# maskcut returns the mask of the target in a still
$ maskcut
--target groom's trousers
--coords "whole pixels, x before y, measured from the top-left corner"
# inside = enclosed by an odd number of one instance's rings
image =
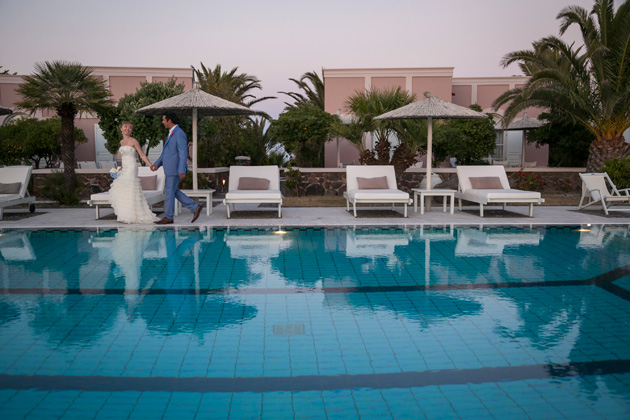
[[[166,175],[165,192],[165,200],[164,205],[165,217],[172,219],[174,218],[174,212],[175,198],[186,208],[192,212],[197,208],[198,204],[182,192],[180,191],[178,187],[180,180],[178,175]]]

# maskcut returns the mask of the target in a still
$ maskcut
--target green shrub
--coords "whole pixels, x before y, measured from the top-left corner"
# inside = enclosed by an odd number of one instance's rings
[[[43,178],[43,179],[38,187],[38,194],[45,198],[56,202],[63,205],[73,206],[80,204],[81,191],[83,190],[84,186],[79,177],[75,175],[76,186],[75,191],[68,191],[64,185],[64,173],[60,171],[54,172]]]
[[[301,179],[301,171],[297,168],[294,169],[289,165],[284,172],[286,180],[285,181],[285,186],[288,190],[293,192],[296,197],[299,196],[299,183]]]
[[[601,168],[601,172],[606,172],[609,176],[615,185],[619,189],[630,188],[630,156],[622,159],[618,158],[613,159],[606,161],[605,165]]]

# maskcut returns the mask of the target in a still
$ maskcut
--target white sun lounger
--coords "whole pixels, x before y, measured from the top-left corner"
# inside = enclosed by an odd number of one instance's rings
[[[544,202],[544,200],[539,192],[511,189],[504,167],[499,165],[483,166],[459,166],[456,168],[459,186],[455,196],[459,201],[459,206],[460,212],[462,207],[462,200],[480,204],[480,217],[483,217],[484,205],[491,204],[503,204],[503,210],[506,210],[507,203],[518,203],[529,204],[529,217],[533,217],[533,204],[539,204]],[[483,188],[484,184],[488,185],[494,184],[493,188]]]
[[[157,175],[156,184],[156,190],[143,190],[143,194],[147,200],[148,204],[152,208],[153,205],[164,201],[165,197],[164,191],[165,189],[165,176],[162,166],[155,172],[151,171],[150,167],[138,167],[138,177],[148,177]],[[87,202],[87,204],[96,208],[96,219],[100,219],[100,206],[110,206],[109,195],[109,191],[101,193],[93,194]]]
[[[0,168],[0,184],[5,184],[0,186],[8,191],[17,188],[17,192],[0,193],[0,220],[2,220],[4,208],[22,204],[29,203],[29,210],[32,214],[35,210],[35,203],[36,197],[30,197],[27,189],[32,172],[32,166],[9,166]]]
[[[608,215],[610,210],[623,211],[630,211],[630,208],[627,207],[619,209],[608,207],[613,204],[630,204],[630,188],[618,190],[610,178],[607,173],[588,173],[579,175],[583,183],[582,194],[578,209],[583,209],[594,204],[598,203],[602,205],[605,214]]]
[[[350,165],[346,167],[346,192],[343,193],[347,201],[347,210],[350,211],[350,204],[352,202],[354,217],[357,217],[356,210],[356,204],[391,203],[393,211],[395,204],[403,204],[404,208],[404,217],[407,217],[407,205],[412,203],[409,194],[398,189],[397,186],[394,167],[390,165]],[[385,176],[387,183],[387,188],[359,188],[358,178],[368,179],[368,184],[372,182],[370,179],[374,180]]]
[[[229,176],[229,189],[223,201],[227,208],[227,217],[230,218],[230,210],[234,211],[235,204],[240,203],[268,203],[277,204],[278,208],[278,217],[281,218],[282,195],[280,189],[280,183],[279,170],[278,166],[272,165],[266,166],[231,166]],[[263,187],[262,186],[255,189],[247,189],[260,181],[265,184],[264,180],[269,181],[266,189],[258,189]],[[241,178],[249,178],[248,182],[244,182],[240,186]]]

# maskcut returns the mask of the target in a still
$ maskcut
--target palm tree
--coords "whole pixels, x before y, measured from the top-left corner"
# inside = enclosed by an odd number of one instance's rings
[[[598,171],[608,159],[627,157],[630,153],[630,144],[624,142],[623,132],[630,127],[630,1],[624,1],[615,13],[613,0],[596,0],[591,12],[577,6],[565,7],[556,18],[561,20],[560,35],[573,25],[578,25],[584,45],[575,49],[573,44],[567,44],[557,37],[549,36],[533,43],[533,50],[516,51],[508,54],[501,60],[504,67],[517,62],[522,70],[530,78],[525,86],[507,91],[493,102],[495,109],[509,102],[505,115],[509,122],[520,111],[532,106],[559,110],[589,130],[596,137],[589,149],[587,171]]]
[[[255,144],[260,140],[256,133],[249,128],[260,123],[251,117],[213,117],[207,136],[200,140],[200,144],[203,145],[204,152],[200,154],[199,164],[206,166],[228,166],[233,163],[236,156],[249,153],[256,149]],[[276,98],[271,96],[258,98],[251,92],[262,89],[261,81],[256,77],[245,73],[237,74],[238,66],[227,72],[223,71],[221,65],[216,65],[214,69],[207,68],[204,64],[200,62],[200,69],[193,69],[201,89],[206,92],[230,101],[249,107],[262,101]],[[257,113],[265,120],[271,120],[270,116],[262,111]],[[252,164],[262,163],[253,160]],[[264,160],[264,155],[259,157]]]
[[[304,94],[297,92],[278,92],[290,96],[295,101],[293,104],[285,103],[288,107],[296,106],[302,106],[308,104],[312,104],[324,111],[325,103],[325,87],[323,79],[323,71],[321,78],[315,71],[304,73],[299,80],[291,78],[289,80],[293,81],[298,87],[304,91]],[[306,83],[310,81],[310,85]]]
[[[257,98],[250,92],[256,89],[262,90],[261,82],[256,76],[252,76],[245,73],[237,74],[238,66],[227,72],[223,72],[220,64],[216,65],[214,69],[210,69],[200,62],[201,69],[192,68],[199,83],[201,90],[224,99],[249,107],[259,102],[269,99],[276,99],[272,96]]]
[[[53,110],[61,119],[61,125],[60,140],[62,161],[64,165],[64,180],[65,188],[69,191],[75,191],[76,184],[75,173],[75,128],[74,119],[78,113],[87,112],[103,112],[107,107],[112,106],[111,95],[107,89],[104,80],[91,74],[91,70],[78,63],[62,61],[35,63],[35,74],[23,77],[24,83],[19,86],[17,92],[24,98],[16,104],[21,108],[34,112],[38,110]]]
[[[374,117],[412,103],[416,97],[399,87],[394,89],[384,90],[369,90],[357,92],[346,101],[345,108],[355,115],[356,121],[364,134],[371,133],[376,139],[373,151],[368,149],[361,151],[360,160],[361,164],[394,165],[397,179],[400,179],[405,170],[413,165],[418,150],[416,146],[405,140],[409,139],[407,129],[418,124],[417,123],[392,120],[374,120]],[[391,144],[388,137],[396,132],[400,141],[396,147],[390,159]]]

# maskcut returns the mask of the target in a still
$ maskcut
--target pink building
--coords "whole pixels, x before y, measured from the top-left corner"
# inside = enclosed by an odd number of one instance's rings
[[[499,95],[507,90],[524,84],[527,79],[522,77],[470,78],[453,78],[453,67],[437,68],[347,69],[324,69],[325,93],[325,110],[331,113],[346,113],[344,102],[357,91],[401,87],[421,98],[424,92],[428,91],[443,100],[466,106],[476,103],[480,105],[485,112],[492,112],[491,104]],[[165,82],[172,78],[184,83],[186,91],[192,88],[193,72],[191,68],[99,67],[92,67],[94,74],[103,77],[116,102],[126,94],[135,92],[142,82]],[[104,148],[105,140],[98,125],[98,119],[93,115],[81,115],[75,121],[78,128],[83,129],[88,139],[88,143],[78,146],[76,153],[77,161],[103,161],[112,160],[113,156]],[[522,131],[514,132],[498,132],[496,151],[492,158],[509,162],[511,166],[518,166],[521,160],[521,147]],[[22,81],[22,76],[0,75],[0,106],[15,109],[15,104],[19,99],[16,89]],[[358,152],[348,141],[341,139],[339,143],[339,163],[358,163]],[[548,150],[546,146],[538,149],[534,146],[527,145],[525,153],[525,161],[536,161],[538,166],[547,166]],[[325,152],[325,167],[338,167],[337,141],[327,144]],[[161,146],[150,150],[150,159],[155,159],[161,152]],[[44,113],[40,112],[34,116],[41,119],[53,116],[50,112]],[[540,112],[532,108],[528,113],[529,118],[535,118]],[[6,117],[0,117],[0,122]]]
[[[174,77],[178,83],[184,83],[186,91],[192,88],[193,72],[192,68],[170,68],[92,67],[92,74],[103,77],[113,96],[113,100],[117,102],[126,94],[134,93],[140,86],[141,82],[165,82]],[[94,115],[79,115],[74,124],[85,132],[88,142],[77,147],[76,152],[76,161],[111,161],[114,157],[104,148],[105,140],[98,125],[98,118]],[[0,105],[12,109],[16,109],[15,103],[21,100],[16,92],[17,87],[22,83],[22,76],[15,75],[0,75]],[[161,146],[150,150],[150,159],[156,159],[161,152]],[[39,118],[47,118],[55,115],[51,112],[39,112],[33,116]]]
[[[468,107],[472,104],[479,104],[485,112],[493,112],[492,103],[503,92],[526,83],[527,78],[522,76],[485,78],[453,78],[453,67],[437,68],[347,69],[324,69],[325,93],[325,108],[326,112],[346,114],[345,101],[357,91],[372,89],[386,89],[400,87],[415,95],[419,99],[423,97],[423,93],[427,91],[445,101]],[[511,166],[519,166],[521,161],[522,132],[497,132],[497,145],[493,159],[508,161]],[[358,153],[355,147],[348,141],[341,139],[338,153],[336,141],[325,145],[325,167],[335,167],[339,164],[358,163]],[[532,145],[526,145],[525,161],[536,161],[538,166],[548,166],[548,146],[537,148]],[[529,109],[527,117],[534,118],[541,112],[536,109]],[[368,138],[366,147],[370,147],[372,141]]]

